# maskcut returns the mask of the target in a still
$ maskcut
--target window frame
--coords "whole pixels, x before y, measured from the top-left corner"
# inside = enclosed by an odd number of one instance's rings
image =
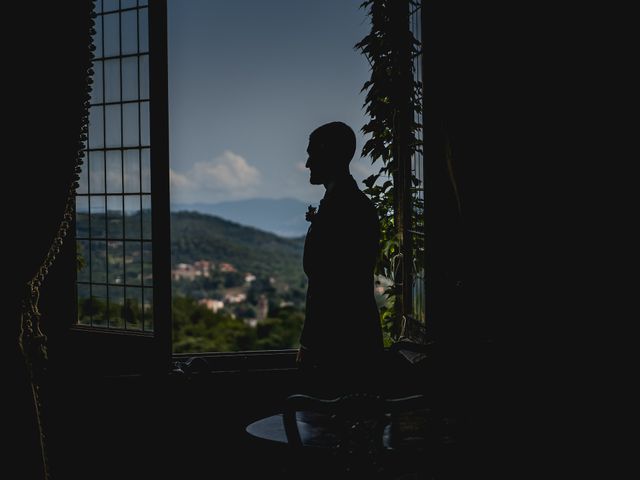
[[[172,372],[179,373],[192,358],[204,358],[210,371],[235,371],[294,370],[296,349],[220,352],[174,353],[172,346],[171,262],[170,229],[169,133],[168,102],[167,35],[167,0],[148,1],[149,29],[150,135],[152,166],[151,170],[153,295],[154,333],[120,330],[74,324],[69,329],[72,344],[82,344],[83,348],[71,350],[75,352],[89,352],[93,358],[100,358],[99,363],[105,372],[129,373],[150,372],[163,373]],[[124,361],[112,362],[114,350],[124,354]],[[427,255],[425,255],[425,274],[424,289],[429,292],[428,284]],[[424,149],[422,169],[427,172],[428,149]],[[402,163],[409,177],[411,173],[411,159]],[[426,57],[422,56],[422,77],[424,77]],[[417,21],[424,25],[425,8]],[[69,239],[75,248],[75,227],[73,234]],[[423,95],[423,104],[426,109],[428,102],[427,95]],[[427,293],[426,304],[430,305],[431,294]],[[423,189],[427,185],[424,178]]]
[[[149,1],[149,46],[150,50],[149,73],[151,102],[150,109],[150,137],[152,152],[151,185],[152,193],[152,242],[154,306],[153,311],[157,353],[161,358],[166,356],[166,361],[159,364],[158,368],[170,369],[172,360],[172,328],[170,216],[169,133],[168,101],[167,0]]]
[[[108,374],[123,374],[147,372],[163,373],[170,370],[172,362],[171,353],[171,291],[169,189],[168,108],[167,35],[167,7],[166,0],[147,1],[149,48],[149,103],[151,210],[151,220],[153,315],[154,328],[152,332],[116,329],[78,324],[77,285],[77,273],[74,269],[67,268],[65,278],[73,270],[73,313],[64,345],[68,352],[65,356],[74,365],[85,368],[77,363],[80,358],[93,369]],[[75,218],[72,231],[67,240],[74,252],[76,247]],[[75,264],[75,255],[66,255],[66,262]],[[63,297],[69,298],[68,291]],[[117,357],[112,352],[118,352]]]

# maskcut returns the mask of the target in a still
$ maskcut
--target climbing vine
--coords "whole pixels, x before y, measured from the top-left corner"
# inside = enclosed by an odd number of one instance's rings
[[[372,164],[380,164],[379,171],[364,180],[365,192],[375,205],[381,222],[381,248],[376,267],[376,275],[388,284],[384,291],[387,301],[381,309],[381,319],[387,345],[397,339],[401,319],[406,314],[399,302],[402,286],[398,273],[402,257],[402,243],[411,234],[405,231],[399,221],[398,183],[400,168],[408,169],[406,158],[411,158],[417,153],[421,153],[422,144],[418,135],[422,125],[413,120],[422,113],[421,82],[414,80],[414,67],[412,59],[419,53],[420,45],[409,28],[408,15],[409,8],[418,8],[420,1],[376,0],[367,0],[360,5],[366,11],[371,23],[370,33],[353,47],[365,55],[371,66],[371,75],[360,91],[367,91],[364,107],[370,119],[361,129],[365,135],[370,135],[361,152],[362,157],[370,156]],[[422,181],[411,173],[410,184],[411,205],[410,212],[411,231],[423,231],[423,201],[419,193],[422,187]],[[412,243],[412,276],[418,274],[423,264],[423,239]],[[399,132],[399,119],[402,114],[410,119],[403,133]],[[400,152],[404,152],[405,159],[398,158]],[[398,82],[404,79],[407,83],[402,85]],[[404,142],[402,151],[400,142]]]

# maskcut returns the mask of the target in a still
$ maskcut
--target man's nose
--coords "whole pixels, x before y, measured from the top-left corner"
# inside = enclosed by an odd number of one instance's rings
[[[306,169],[307,168],[310,168],[310,160],[312,159],[308,158],[305,164]]]

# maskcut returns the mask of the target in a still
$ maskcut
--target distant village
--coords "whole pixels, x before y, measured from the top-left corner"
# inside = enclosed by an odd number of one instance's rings
[[[207,260],[199,260],[192,263],[176,263],[171,273],[173,281],[182,284],[182,288],[188,290],[190,296],[197,299],[198,304],[202,305],[214,313],[224,310],[234,318],[241,318],[248,326],[255,327],[269,316],[269,306],[274,304],[281,308],[295,305],[293,302],[282,299],[281,295],[275,294],[276,289],[285,293],[290,289],[288,284],[277,285],[276,277],[268,277],[268,286],[272,287],[269,294],[263,289],[264,282],[255,290],[253,296],[249,299],[249,294],[258,277],[250,272],[240,272],[233,264],[226,262],[215,263]],[[202,288],[217,274],[236,276],[235,285],[217,288]],[[374,290],[377,297],[381,298],[389,282],[384,280],[375,285]]]
[[[177,263],[171,272],[172,280],[176,282],[182,281],[191,282],[212,277],[214,272],[225,274],[238,274],[237,268],[230,263],[226,262],[215,263],[207,260],[199,260],[192,263]],[[248,290],[257,278],[252,272],[243,273],[244,285],[222,289],[223,293],[216,298],[206,297],[198,299],[198,303],[215,313],[226,308],[234,318],[233,307],[238,307],[242,304],[248,304]],[[257,304],[252,305],[255,316],[242,316],[245,323],[253,327],[268,317],[269,311],[269,298],[262,292],[258,297]],[[281,300],[278,304],[280,308],[292,305],[294,303]],[[269,284],[273,286],[277,280],[273,277],[269,277]],[[288,285],[284,285],[284,290],[288,289]]]
[[[184,279],[192,281],[200,277],[210,278],[211,272],[216,269],[215,263],[205,260],[199,260],[192,264],[186,263],[178,263],[174,269],[172,269],[172,278],[175,280],[179,280]],[[221,272],[229,273],[238,271],[231,263],[220,262],[218,265],[217,269]],[[255,280],[256,277],[250,273],[247,273],[244,280],[249,283]]]

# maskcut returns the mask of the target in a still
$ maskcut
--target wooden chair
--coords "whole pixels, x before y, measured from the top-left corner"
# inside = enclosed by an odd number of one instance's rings
[[[307,478],[316,475],[320,478],[330,475],[334,478],[366,478],[370,479],[395,478],[416,466],[411,463],[423,455],[427,448],[427,433],[428,413],[425,396],[418,395],[392,399],[370,394],[350,394],[331,399],[323,399],[307,395],[298,394],[287,397],[283,419],[286,436],[294,458],[302,460],[300,468],[305,471],[299,473]]]

